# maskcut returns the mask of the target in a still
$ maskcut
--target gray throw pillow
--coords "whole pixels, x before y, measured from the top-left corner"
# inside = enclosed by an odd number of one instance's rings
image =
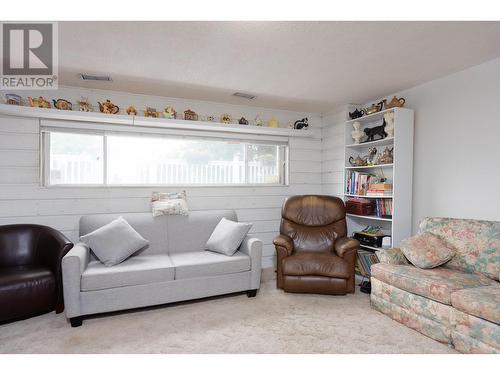
[[[214,230],[206,245],[206,249],[211,251],[220,253],[231,257],[237,250],[245,237],[252,226],[252,223],[242,223],[231,221],[223,217]]]
[[[88,245],[99,260],[107,266],[112,266],[122,262],[134,253],[148,245],[149,241],[145,239],[131,227],[129,223],[122,217],[120,217],[92,232],[80,237],[80,241]]]

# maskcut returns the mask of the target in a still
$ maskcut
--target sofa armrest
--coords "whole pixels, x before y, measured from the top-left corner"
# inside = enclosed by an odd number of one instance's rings
[[[241,245],[240,246],[239,251],[246,254],[250,256],[251,260],[251,276],[250,289],[259,289],[260,285],[261,276],[262,268],[262,250],[263,246],[262,241],[254,237],[246,236]]]
[[[81,276],[89,264],[90,251],[89,247],[83,243],[78,243],[62,258],[62,266],[63,286],[66,314],[68,318],[75,317],[80,315],[80,302],[81,280]]]
[[[376,255],[381,263],[399,265],[408,265],[410,264],[402,252],[399,248],[391,248],[387,249],[383,249],[376,251]]]
[[[338,256],[343,257],[347,254],[345,253],[353,252],[357,251],[359,248],[359,243],[360,242],[355,239],[347,237],[342,237],[335,240],[334,245],[334,249]]]

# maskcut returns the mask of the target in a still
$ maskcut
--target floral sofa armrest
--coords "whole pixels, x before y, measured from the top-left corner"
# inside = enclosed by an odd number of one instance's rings
[[[378,258],[381,263],[399,265],[410,265],[409,261],[406,258],[402,252],[399,248],[390,248],[388,249],[383,249],[376,252]]]

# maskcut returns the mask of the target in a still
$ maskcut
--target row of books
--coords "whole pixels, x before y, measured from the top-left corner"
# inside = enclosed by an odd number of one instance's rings
[[[375,183],[369,185],[367,190],[366,192],[366,196],[371,197],[391,197],[392,195],[392,183]]]
[[[381,217],[392,217],[393,211],[392,203],[392,199],[376,199],[375,202],[375,215]]]
[[[346,193],[354,195],[365,195],[368,189],[370,182],[374,180],[376,176],[367,173],[352,171],[346,173]]]
[[[356,271],[360,275],[368,277],[371,275],[371,265],[374,264],[379,263],[379,259],[375,253],[367,250],[360,249],[357,254],[357,258]]]

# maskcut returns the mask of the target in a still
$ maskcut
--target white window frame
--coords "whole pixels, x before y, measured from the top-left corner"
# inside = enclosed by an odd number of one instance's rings
[[[270,187],[289,186],[289,141],[288,137],[279,136],[235,134],[216,132],[208,132],[158,129],[144,131],[144,129],[130,130],[127,126],[121,127],[117,125],[111,125],[112,129],[101,129],[103,124],[95,124],[95,128],[86,123],[79,126],[75,123],[64,126],[58,121],[47,121],[40,126],[40,166],[41,186],[48,188],[61,187],[103,187],[107,188],[140,187],[144,188],[155,187]],[[108,135],[118,135],[138,137],[152,137],[194,139],[201,140],[237,141],[248,144],[256,144],[278,146],[281,154],[278,161],[281,180],[277,183],[249,183],[233,184],[229,183],[221,184],[107,184],[107,139]],[[103,183],[99,184],[50,184],[50,132],[92,135],[99,135],[103,137]],[[248,177],[248,161],[245,156],[245,181]]]

